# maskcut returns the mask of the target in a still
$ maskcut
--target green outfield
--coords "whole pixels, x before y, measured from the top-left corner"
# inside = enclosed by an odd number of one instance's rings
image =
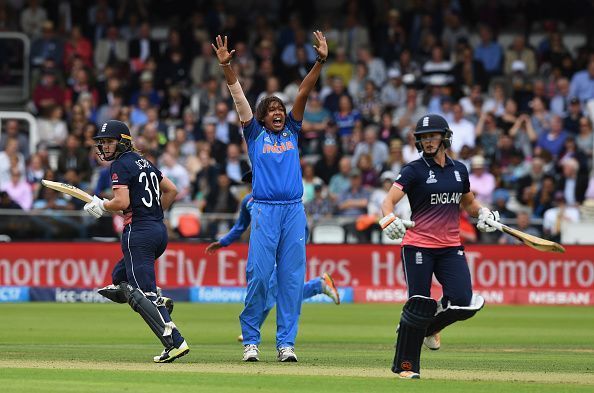
[[[278,364],[275,359],[273,314],[265,324],[260,363],[241,363],[242,346],[234,340],[239,333],[238,316],[242,305],[176,304],[174,320],[181,328],[191,348],[190,354],[171,364],[155,365],[151,360],[162,348],[139,317],[125,305],[105,304],[77,304],[26,303],[0,305],[2,325],[0,340],[0,392],[172,392],[451,392],[594,392],[594,309],[586,307],[558,307],[488,306],[473,319],[449,328],[442,336],[442,350],[422,352],[422,380],[398,380],[390,371],[396,327],[401,305],[304,305],[296,350],[300,361],[295,364]]]

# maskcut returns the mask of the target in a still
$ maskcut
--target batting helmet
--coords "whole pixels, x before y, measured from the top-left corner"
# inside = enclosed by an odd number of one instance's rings
[[[421,143],[421,135],[429,133],[440,133],[443,135],[442,144],[447,150],[451,145],[451,140],[453,133],[447,122],[442,116],[435,114],[429,114],[419,119],[414,132],[415,140],[416,138],[415,144],[419,152],[423,151]]]
[[[96,145],[99,155],[103,160],[110,161],[116,158],[122,153],[126,151],[132,150],[132,138],[128,126],[123,122],[116,120],[110,120],[103,124],[97,135],[92,138],[99,141]],[[103,146],[100,142],[101,139],[116,139],[118,142],[115,153],[109,157],[106,157],[103,150]]]

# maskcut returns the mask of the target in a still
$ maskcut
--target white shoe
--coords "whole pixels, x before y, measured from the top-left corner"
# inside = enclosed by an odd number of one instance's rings
[[[156,356],[155,355],[153,359],[155,363],[167,363],[172,362],[176,359],[181,357],[187,354],[190,350],[188,345],[185,340],[178,348],[174,347],[164,349],[161,355]]]
[[[279,362],[297,362],[297,357],[294,351],[294,347],[282,347],[278,349],[278,354],[277,358]]]
[[[412,371],[402,371],[398,374],[400,379],[420,379],[420,374]]]
[[[243,335],[241,334],[239,335],[238,335],[236,339],[237,339],[238,342],[243,342]]]
[[[244,346],[243,361],[248,362],[254,362],[259,361],[259,350],[256,344],[249,344]]]
[[[336,305],[340,305],[340,296],[332,278],[328,273],[324,273],[321,277],[322,283],[322,292],[333,300]]]
[[[440,348],[441,341],[440,340],[440,332],[436,332],[436,333],[430,336],[425,337],[423,341],[424,345],[431,350],[439,350]]]

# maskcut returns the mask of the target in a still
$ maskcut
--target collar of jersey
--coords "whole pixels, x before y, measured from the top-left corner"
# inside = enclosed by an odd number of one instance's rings
[[[442,167],[437,163],[435,162],[434,158],[426,158],[422,155],[421,154],[421,159],[425,162],[428,167],[437,166]],[[446,159],[445,166],[443,167],[449,166],[453,166],[454,164],[453,160],[446,154]]]

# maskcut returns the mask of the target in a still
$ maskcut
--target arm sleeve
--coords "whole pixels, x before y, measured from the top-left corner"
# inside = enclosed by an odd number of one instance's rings
[[[395,180],[394,185],[407,194],[413,184],[414,180],[414,172],[413,168],[409,165],[405,165],[402,169],[400,173]]]
[[[239,216],[237,220],[231,230],[224,236],[219,240],[222,246],[226,247],[238,239],[243,234],[250,224],[251,220],[251,216],[249,211],[247,207],[248,197],[247,197],[242,201]]]
[[[123,162],[115,160],[112,164],[110,170],[111,176],[112,188],[124,187],[129,185],[132,176],[130,172],[129,168],[127,168]]]
[[[292,112],[289,112],[289,113],[286,119],[286,125],[289,130],[294,134],[296,135],[301,131],[302,125],[302,121],[298,121],[294,119]]]

